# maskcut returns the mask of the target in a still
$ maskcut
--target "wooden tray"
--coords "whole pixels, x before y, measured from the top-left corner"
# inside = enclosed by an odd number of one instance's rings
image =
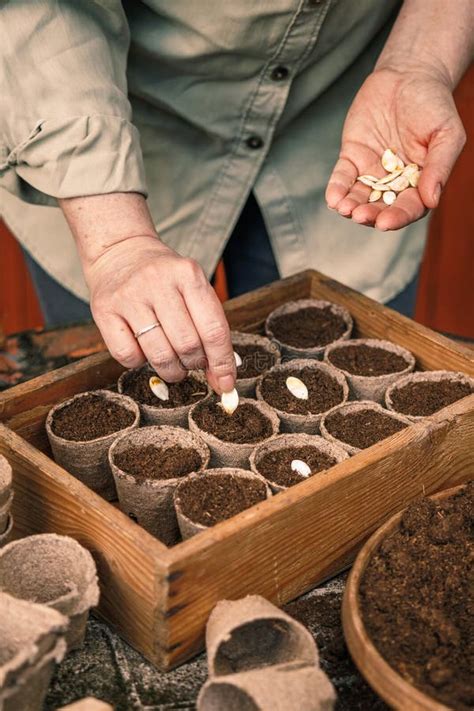
[[[367,537],[389,517],[422,493],[431,493],[466,481],[474,470],[474,394],[438,413],[429,423],[418,423],[322,473],[169,550],[113,506],[100,498],[51,460],[43,423],[52,405],[76,393],[114,383],[122,368],[106,354],[99,354],[12,388],[0,397],[0,452],[10,458],[14,471],[16,495],[13,510],[17,535],[52,531],[73,536],[91,550],[99,566],[102,593],[99,612],[123,637],[162,670],[170,669],[202,650],[204,629],[209,613],[218,600],[257,592],[280,606],[349,566]],[[410,349],[423,369],[453,369],[474,375],[474,364],[470,351],[314,271],[307,271],[228,302],[225,308],[232,328],[258,331],[268,313],[283,302],[296,298],[313,297],[327,299],[345,305],[354,316],[358,336],[384,337]]]
[[[427,695],[409,683],[390,666],[380,654],[366,631],[359,604],[359,590],[362,577],[374,552],[389,535],[398,528],[403,511],[392,517],[368,540],[359,553],[348,579],[343,598],[342,615],[344,634],[351,655],[360,672],[376,692],[396,711],[449,711],[449,707]],[[441,501],[455,494],[461,487],[457,486],[431,497],[435,500]]]

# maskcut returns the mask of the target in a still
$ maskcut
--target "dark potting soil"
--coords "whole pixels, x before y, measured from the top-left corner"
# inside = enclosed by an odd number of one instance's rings
[[[251,403],[244,403],[239,405],[232,415],[227,414],[221,407],[217,398],[212,397],[199,405],[194,412],[194,420],[201,429],[215,436],[221,440],[236,443],[252,443],[261,441],[271,436],[273,432],[270,420]]]
[[[398,432],[407,427],[407,425],[393,418],[388,414],[383,413],[368,409],[345,414],[340,412],[336,412],[328,417],[325,420],[326,428],[330,434],[343,442],[358,448],[364,449]]]
[[[90,441],[119,431],[131,425],[135,417],[132,412],[116,402],[107,399],[97,394],[91,394],[78,399],[55,412],[51,425],[53,433],[67,440],[76,441]]]
[[[269,452],[263,455],[257,464],[258,470],[266,479],[281,486],[291,486],[301,482],[307,478],[295,472],[291,469],[291,462],[296,459],[304,461],[311,468],[311,476],[332,466],[337,462],[334,458],[309,445],[292,446]]]
[[[466,711],[474,707],[474,677],[472,668],[474,632],[472,558],[474,551],[472,520],[474,509],[474,481],[446,501],[438,503],[425,499],[413,503],[402,516],[400,528],[383,542],[370,561],[361,582],[360,597],[363,617],[371,639],[387,662],[408,681],[427,694],[451,708]]]
[[[300,370],[296,369],[290,369],[271,372],[263,378],[261,392],[264,400],[269,404],[277,409],[288,413],[305,415],[325,412],[336,405],[341,403],[343,399],[343,388],[335,379],[322,370],[307,367]],[[304,382],[308,390],[308,400],[303,400],[297,398],[291,394],[286,385],[286,381],[289,376],[295,376]]]
[[[237,379],[251,378],[256,377],[267,371],[275,364],[276,360],[275,355],[269,352],[261,346],[251,345],[234,345],[234,351],[242,358],[242,365],[237,368]]]
[[[416,416],[429,416],[441,409],[464,397],[470,395],[473,391],[469,383],[445,380],[437,382],[433,381],[417,382],[410,383],[403,387],[394,391],[392,395],[393,404],[396,410],[401,413]]]
[[[246,509],[267,498],[266,486],[263,482],[227,474],[223,476],[204,475],[193,478],[180,487],[179,498],[182,511],[193,522],[207,526],[211,526],[221,521],[228,519]]]
[[[148,480],[165,480],[184,476],[192,472],[198,471],[202,464],[201,455],[194,449],[175,445],[164,448],[152,445],[131,446],[127,449],[114,455],[114,463],[123,471],[132,475],[139,483]]]
[[[123,393],[134,399],[138,403],[166,409],[190,405],[195,403],[207,395],[207,389],[204,384],[192,376],[188,376],[179,383],[172,383],[168,384],[169,392],[169,400],[163,401],[154,395],[149,386],[149,379],[154,373],[146,367],[138,371],[130,371],[125,377],[123,381]]]
[[[285,344],[299,348],[312,348],[325,346],[340,338],[346,330],[347,326],[343,318],[332,312],[330,307],[319,308],[313,307],[307,307],[292,313],[284,314],[273,319],[271,323],[271,329],[276,339]]]
[[[408,364],[406,360],[398,354],[378,347],[369,346],[364,344],[357,344],[335,349],[328,357],[331,364],[354,375],[369,376],[377,376],[399,372],[405,370]]]

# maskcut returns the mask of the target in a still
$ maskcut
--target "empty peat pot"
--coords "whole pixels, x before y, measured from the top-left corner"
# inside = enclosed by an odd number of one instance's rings
[[[212,396],[194,406],[189,413],[189,429],[201,437],[209,447],[211,454],[211,467],[228,467],[249,468],[249,457],[255,445],[278,433],[280,425],[279,418],[273,409],[266,403],[244,398],[240,399],[237,409],[230,415],[223,410],[217,397]]]
[[[256,504],[265,500],[271,496],[271,491],[266,481],[261,477],[250,471],[228,467],[208,470],[200,474],[191,474],[179,483],[174,493],[174,503],[179,526],[183,539],[187,539],[216,524],[232,517]]]
[[[265,337],[253,334],[231,331],[231,337],[234,351],[239,357],[242,362],[237,367],[237,373],[236,388],[240,396],[245,397],[254,397],[257,380],[262,374],[281,361],[281,355],[277,345]]]
[[[309,477],[323,471],[348,458],[347,451],[317,435],[310,435],[303,433],[294,433],[292,434],[281,434],[257,446],[250,456],[250,464],[251,470],[265,478],[269,483],[273,493],[277,493],[303,481]],[[292,468],[291,463],[296,460],[303,462],[311,470],[309,474],[301,474]]]
[[[142,423],[152,425],[166,425],[188,428],[188,414],[191,407],[198,402],[209,395],[210,391],[205,377],[202,371],[190,371],[184,380],[178,383],[167,384],[169,396],[169,400],[161,400],[152,392],[149,383],[151,377],[156,376],[156,372],[148,365],[126,371],[118,379],[118,392],[128,396],[138,403],[142,416]]]
[[[10,501],[12,489],[12,469],[7,459],[0,454],[0,509]],[[1,534],[1,527],[0,532]]]
[[[403,415],[413,421],[421,420],[432,415],[439,410],[470,394],[474,393],[474,379],[460,372],[444,371],[414,372],[402,378],[388,388],[385,395],[385,402],[388,409]]]
[[[79,394],[53,407],[47,416],[46,429],[55,461],[94,491],[106,499],[111,500],[116,498],[115,486],[108,460],[108,451],[112,443],[120,434],[138,427],[140,420],[140,412],[138,406],[131,398],[106,390],[99,390]]]
[[[41,711],[50,681],[56,665],[63,659],[66,648],[64,637],[68,624],[68,618],[56,611],[42,605],[25,601],[0,592],[0,710],[5,711]]]
[[[325,362],[341,371],[346,377],[354,398],[361,400],[372,400],[379,403],[383,402],[386,389],[394,382],[414,369],[415,365],[415,359],[412,353],[402,347],[385,340],[373,339],[354,339],[346,342],[331,345],[325,350],[324,357]]]
[[[303,299],[295,301],[287,302],[270,313],[265,324],[266,335],[275,342],[283,355],[299,358],[313,358],[322,359],[325,348],[331,343],[348,339],[352,333],[353,321],[349,312],[343,307],[327,301],[314,299]]]
[[[369,400],[365,401],[349,402],[334,408],[325,415],[321,422],[321,433],[325,439],[343,449],[350,455],[354,455],[366,448],[406,428],[411,423],[406,417],[390,412],[377,403]]]
[[[165,426],[149,426],[126,433],[115,441],[109,451],[109,459],[117,490],[121,509],[157,538],[167,545],[172,545],[179,540],[179,529],[173,502],[173,493],[180,480],[192,472],[200,473],[209,465],[210,451],[206,444],[195,434],[181,428]]]
[[[70,537],[53,534],[38,534],[11,542],[0,551],[0,591],[21,599],[41,603],[60,612],[68,617],[70,622],[66,637],[68,651],[82,645],[89,609],[97,605],[99,598],[99,591],[95,563],[90,553],[76,541]]]
[[[346,401],[349,394],[349,389],[344,375],[331,366],[312,359],[295,359],[275,366],[260,378],[257,384],[256,393],[258,400],[267,403],[275,410],[281,422],[281,431],[286,432],[304,432],[310,434],[319,434],[320,421],[324,413],[336,405]],[[287,380],[289,376],[295,377],[302,381],[308,390],[308,399],[297,398],[287,387]]]

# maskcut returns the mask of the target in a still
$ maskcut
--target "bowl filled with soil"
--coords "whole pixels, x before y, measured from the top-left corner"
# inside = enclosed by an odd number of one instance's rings
[[[211,454],[211,467],[227,467],[232,466],[242,468],[249,468],[249,456],[256,445],[278,433],[280,424],[278,416],[272,408],[265,403],[245,398],[240,399],[238,407],[232,414],[228,414],[222,407],[218,398],[214,395],[192,407],[189,416],[189,429],[203,439],[209,447]]]
[[[417,501],[385,523],[362,548],[350,573],[343,600],[343,624],[345,637],[354,662],[373,688],[392,708],[429,711],[453,709],[468,711],[474,705],[474,688],[472,670],[472,641],[474,633],[472,611],[472,563],[473,539],[471,518],[474,507],[474,486],[472,482],[464,487],[457,487],[430,498]]]
[[[113,442],[120,434],[138,427],[140,422],[140,412],[138,406],[131,398],[106,390],[97,390],[78,394],[52,408],[48,414],[46,421],[46,430],[55,461],[90,488],[107,500],[113,500],[117,496],[114,482],[108,461],[108,450]]]
[[[298,358],[313,358],[322,359],[325,349],[329,344],[350,338],[353,327],[353,321],[349,312],[343,307],[327,301],[314,299],[302,299],[297,301],[287,302],[270,313],[265,324],[266,335],[275,342],[283,355]]]
[[[189,371],[188,375],[179,383],[164,384],[168,395],[167,399],[162,399],[155,394],[150,386],[150,378],[156,377],[156,373],[148,364],[142,367],[124,371],[118,381],[118,392],[129,396],[139,405],[143,424],[177,426],[186,428],[189,410],[195,404],[209,395],[210,390],[204,375],[202,371]]]
[[[251,470],[265,478],[268,482],[274,494],[284,490],[328,469],[347,458],[348,454],[340,447],[328,441],[317,435],[310,435],[303,433],[292,433],[279,435],[256,447],[250,457]]]
[[[343,448],[349,455],[353,455],[406,428],[410,423],[408,419],[400,415],[389,412],[380,405],[372,401],[359,401],[357,402],[348,402],[329,411],[323,418],[321,424],[321,434],[327,440]]]
[[[278,347],[267,338],[262,336],[234,331],[232,331],[231,335],[234,352],[236,356],[237,373],[236,388],[240,396],[245,397],[254,397],[257,380],[262,374],[281,361],[281,356]]]
[[[295,359],[275,366],[259,379],[256,390],[257,398],[274,408],[281,422],[281,428],[283,432],[305,432],[309,434],[318,434],[320,430],[320,422],[323,414],[333,407],[346,401],[349,394],[349,389],[344,375],[329,365],[310,359]]]
[[[461,399],[474,393],[474,379],[462,373],[447,371],[428,371],[412,373],[401,379],[387,389],[385,396],[386,405],[389,410],[399,413],[413,421],[421,420],[432,415],[441,409]]]
[[[179,483],[174,494],[174,503],[180,530],[183,539],[187,539],[202,531],[234,516],[265,500],[271,496],[271,491],[265,479],[254,473],[246,470],[230,467],[225,467],[208,470],[201,474],[191,474]]]
[[[373,339],[354,339],[348,342],[337,343],[328,347],[325,352],[324,357],[325,362],[340,370],[346,377],[355,400],[371,400],[382,403],[384,398],[385,392],[390,385],[413,370],[415,366],[415,359],[412,353],[402,347],[385,340]]]
[[[168,546],[177,542],[179,538],[179,530],[173,502],[173,493],[180,480],[192,472],[199,473],[208,467],[210,456],[209,448],[197,435],[181,428],[165,426],[148,426],[125,434],[114,442],[109,451],[109,461],[116,485],[121,510]]]

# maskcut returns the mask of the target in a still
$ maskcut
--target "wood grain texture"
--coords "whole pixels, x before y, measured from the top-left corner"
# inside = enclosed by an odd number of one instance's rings
[[[396,711],[449,711],[449,708],[433,699],[410,684],[390,666],[378,652],[367,632],[363,620],[359,603],[359,591],[361,580],[373,554],[382,542],[386,538],[399,527],[401,512],[388,520],[367,542],[362,548],[350,573],[344,593],[342,611],[343,628],[346,642],[354,662],[363,676],[376,692]],[[442,500],[456,493],[460,487],[454,487],[433,497],[436,501]]]

